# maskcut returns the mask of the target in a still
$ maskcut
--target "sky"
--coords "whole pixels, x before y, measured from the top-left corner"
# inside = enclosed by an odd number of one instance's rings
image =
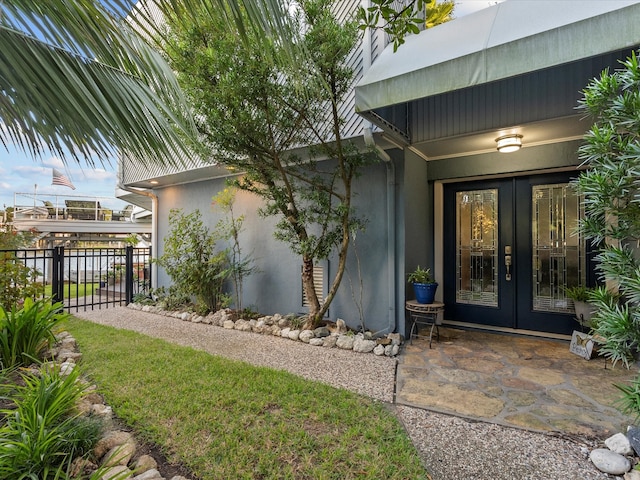
[[[36,159],[12,145],[8,145],[8,151],[0,144],[0,208],[13,206],[15,198],[20,206],[25,204],[19,200],[27,197],[14,195],[20,193],[34,194],[46,196],[51,195],[60,195],[62,200],[65,196],[74,195],[83,195],[95,197],[106,197],[99,202],[105,207],[122,208],[123,203],[114,198],[117,181],[117,162],[115,158],[108,164],[101,165],[97,163],[97,168],[92,168],[84,163],[79,163],[69,159],[66,166],[58,157],[46,154]],[[457,0],[454,14],[457,18],[498,3],[496,0]],[[52,185],[52,168],[56,168],[67,176],[77,189],[73,190],[65,186]]]
[[[92,168],[83,163],[79,164],[70,158],[65,165],[60,158],[52,155],[45,155],[37,159],[19,149],[9,145],[9,151],[0,144],[0,208],[14,206],[14,196],[18,205],[30,205],[30,198],[13,194],[25,193],[45,197],[52,195],[60,195],[61,202],[67,196],[74,196],[81,195],[93,197],[106,197],[100,200],[101,205],[106,207],[121,208],[124,204],[115,198],[117,163],[115,158],[111,161],[111,165],[100,166],[97,162],[96,168]],[[65,174],[76,188],[75,190],[65,186],[57,185],[52,185],[52,177],[53,167]]]

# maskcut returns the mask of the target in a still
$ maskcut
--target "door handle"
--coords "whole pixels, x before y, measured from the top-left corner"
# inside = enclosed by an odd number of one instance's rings
[[[506,245],[508,246],[505,246],[505,254],[504,261],[506,269],[506,273],[505,277],[506,281],[511,281],[511,273],[510,271],[512,263],[512,249],[510,245]]]

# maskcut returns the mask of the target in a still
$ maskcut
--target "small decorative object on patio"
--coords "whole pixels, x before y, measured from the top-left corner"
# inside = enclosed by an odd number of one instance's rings
[[[593,355],[594,345],[593,336],[580,332],[574,330],[572,336],[570,344],[570,352],[575,354],[587,360],[591,359]]]
[[[408,275],[408,282],[412,283],[417,302],[423,304],[430,304],[434,302],[435,295],[438,285],[434,280],[430,272],[430,268],[423,269],[418,265],[416,269]]]

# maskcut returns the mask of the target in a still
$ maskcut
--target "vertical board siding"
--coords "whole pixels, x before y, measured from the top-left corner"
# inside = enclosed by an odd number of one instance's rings
[[[412,142],[420,142],[492,129],[572,115],[576,114],[575,108],[581,95],[582,90],[592,78],[599,76],[601,71],[608,66],[618,66],[618,60],[626,58],[632,51],[625,50],[498,81],[431,97],[417,100],[411,104],[410,123],[409,131],[413,133]],[[402,105],[391,107],[393,114],[384,117],[399,126]]]

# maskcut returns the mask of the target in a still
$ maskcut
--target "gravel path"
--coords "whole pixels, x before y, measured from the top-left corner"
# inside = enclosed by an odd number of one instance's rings
[[[393,404],[396,359],[312,346],[302,343],[271,336],[225,329],[209,325],[186,322],[177,319],[120,307],[74,313],[78,317],[102,324],[134,331],[222,356],[262,366],[285,370],[308,379],[347,389],[388,403],[405,427],[422,458],[433,480],[463,479],[468,480],[601,480],[614,478],[596,470],[587,459],[588,451],[597,445],[480,422],[472,422],[460,418]]]

